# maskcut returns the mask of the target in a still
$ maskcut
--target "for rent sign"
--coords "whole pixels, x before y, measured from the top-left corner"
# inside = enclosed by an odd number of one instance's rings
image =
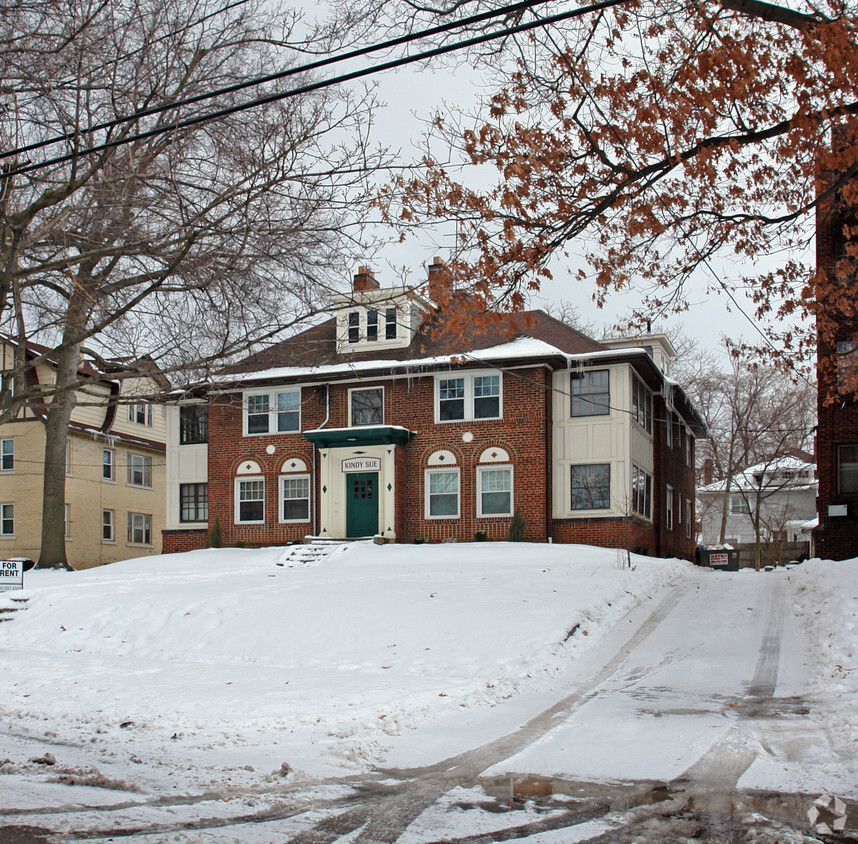
[[[0,560],[0,592],[23,589],[24,560],[16,559],[10,560]]]

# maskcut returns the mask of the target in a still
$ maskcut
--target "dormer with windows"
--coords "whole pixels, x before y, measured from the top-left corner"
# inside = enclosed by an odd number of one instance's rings
[[[332,296],[332,304],[336,307],[337,330],[337,352],[342,353],[359,353],[408,347],[426,315],[432,311],[431,303],[408,286],[381,288],[373,272],[364,266],[360,266],[354,280],[352,293]]]
[[[667,336],[663,334],[648,334],[625,338],[614,338],[601,341],[607,346],[613,349],[643,348],[665,377],[672,378],[672,366],[677,355],[677,351]]]

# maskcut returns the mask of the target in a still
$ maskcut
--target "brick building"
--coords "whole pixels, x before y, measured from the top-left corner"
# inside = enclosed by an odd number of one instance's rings
[[[819,527],[814,531],[816,552],[819,557],[837,560],[858,557],[858,305],[855,298],[855,258],[847,255],[845,227],[856,226],[855,214],[846,210],[842,197],[836,195],[819,202],[816,216],[816,253],[819,278],[817,293],[818,422],[816,447],[819,484],[818,503]]]
[[[472,541],[480,531],[493,540],[506,539],[516,508],[525,516],[525,540],[587,543],[663,556],[694,556],[694,439],[705,435],[705,425],[669,372],[675,352],[664,335],[600,343],[538,310],[463,336],[450,326],[463,315],[456,293],[443,309],[432,279],[444,266],[434,259],[427,296],[410,287],[381,288],[371,272],[361,267],[351,292],[333,297],[334,317],[231,368],[208,393],[207,443],[181,441],[189,419],[201,416],[203,409],[174,408],[176,438],[168,432],[168,528],[164,536],[165,551],[205,546],[208,528],[218,519],[225,544],[270,545],[302,540],[307,535],[336,538],[379,535],[392,542]]]

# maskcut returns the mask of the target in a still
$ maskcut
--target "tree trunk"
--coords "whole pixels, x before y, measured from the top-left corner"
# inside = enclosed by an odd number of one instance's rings
[[[80,364],[80,341],[64,347],[59,354],[56,372],[56,393],[48,404],[46,423],[41,549],[37,567],[71,569],[66,556],[64,523],[65,519],[65,500],[66,460],[69,422],[76,403],[76,393],[77,375]],[[71,315],[64,334],[76,337],[80,336],[78,327],[70,324],[75,321]]]

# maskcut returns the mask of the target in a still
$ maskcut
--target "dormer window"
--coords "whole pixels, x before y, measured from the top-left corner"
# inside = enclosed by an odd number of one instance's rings
[[[360,339],[360,311],[350,311],[348,314],[348,343],[358,343]]]
[[[397,335],[397,309],[394,307],[387,307],[385,314],[385,339],[396,339]]]
[[[367,342],[373,342],[378,340],[378,319],[379,315],[377,310],[373,309],[367,309]]]

